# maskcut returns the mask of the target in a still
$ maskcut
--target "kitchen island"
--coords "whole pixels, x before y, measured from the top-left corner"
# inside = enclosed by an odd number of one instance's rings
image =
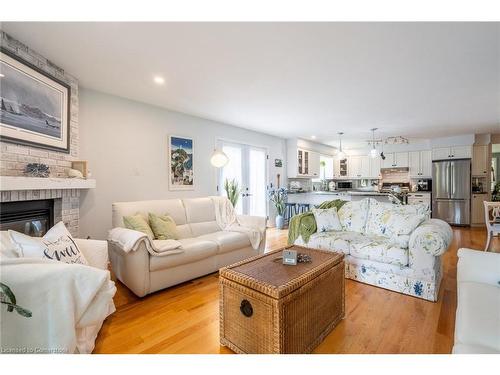
[[[347,201],[358,201],[368,197],[373,198],[381,202],[389,202],[389,193],[381,193],[377,191],[369,191],[349,190],[347,191],[327,191],[295,192],[288,192],[288,203],[303,203],[310,204],[311,206],[320,204],[325,201],[339,199]]]

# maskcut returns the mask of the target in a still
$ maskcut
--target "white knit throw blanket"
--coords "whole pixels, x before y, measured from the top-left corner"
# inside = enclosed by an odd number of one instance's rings
[[[238,220],[236,213],[232,204],[227,197],[219,196],[213,196],[210,198],[214,201],[216,221],[220,228],[224,231],[228,231],[246,233],[252,246],[256,251],[258,249],[262,239],[262,235],[259,229],[241,225]]]
[[[2,257],[0,261],[1,282],[9,286],[16,299],[15,304],[31,313],[30,318],[20,314],[15,309],[8,313],[6,305],[2,304],[0,324],[1,338],[1,347],[5,352],[20,353],[91,353],[94,347],[94,341],[104,319],[116,310],[112,300],[117,288],[111,279],[109,271],[79,264],[68,264],[52,260],[31,258],[10,258]]]
[[[165,256],[180,253],[184,251],[181,247],[182,246],[181,242],[174,240],[151,240],[145,233],[121,227],[117,227],[109,231],[108,236],[108,241],[115,243],[125,252],[136,251],[140,244],[144,241],[147,251],[154,256]]]

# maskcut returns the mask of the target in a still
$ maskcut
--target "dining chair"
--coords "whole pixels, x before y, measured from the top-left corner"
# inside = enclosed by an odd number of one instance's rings
[[[492,237],[500,234],[500,202],[490,202],[484,201],[485,215],[485,220],[487,232],[487,240],[484,252],[485,251],[488,251],[491,240]]]

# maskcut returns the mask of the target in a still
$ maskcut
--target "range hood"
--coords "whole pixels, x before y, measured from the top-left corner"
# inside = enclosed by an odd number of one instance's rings
[[[385,174],[400,173],[409,173],[409,167],[393,167],[391,168],[381,168],[381,174]]]

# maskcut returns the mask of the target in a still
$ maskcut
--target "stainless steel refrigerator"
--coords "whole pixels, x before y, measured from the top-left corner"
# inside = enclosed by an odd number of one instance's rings
[[[451,224],[462,225],[470,225],[470,219],[471,180],[471,159],[463,159],[459,160],[455,160],[433,161],[432,174],[433,178],[432,185],[432,217],[441,219]]]

